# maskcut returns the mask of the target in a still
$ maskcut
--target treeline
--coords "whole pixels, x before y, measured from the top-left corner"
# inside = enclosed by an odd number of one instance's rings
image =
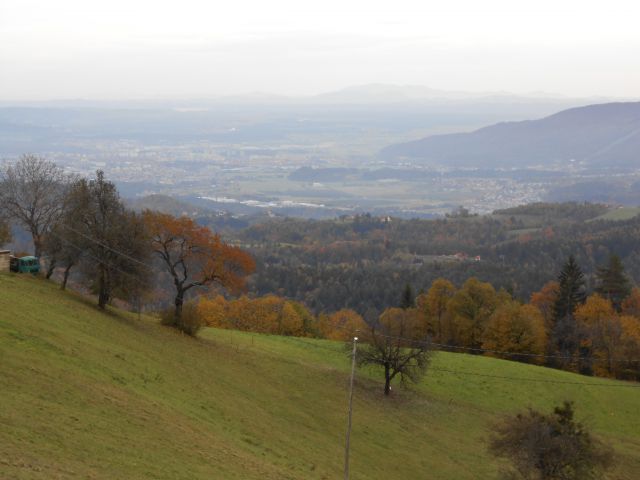
[[[558,280],[547,283],[540,291],[534,293],[527,303],[516,301],[504,290],[497,290],[490,284],[471,277],[459,289],[446,279],[437,279],[426,293],[418,296],[413,309],[416,315],[423,319],[427,336],[442,349],[489,355],[524,362],[536,363],[589,375],[608,376],[633,380],[640,380],[640,288],[630,289],[617,260],[614,256],[611,264],[599,270],[600,280],[597,291],[587,296],[581,271],[572,257],[565,263]]]
[[[558,267],[572,253],[583,267],[587,288],[595,288],[597,266],[607,261],[611,254],[619,255],[631,279],[640,281],[640,245],[635,239],[640,237],[640,216],[624,221],[596,220],[610,208],[603,205],[568,203],[564,204],[538,204],[501,211],[486,217],[461,217],[432,220],[410,220],[364,215],[321,221],[288,219],[271,221],[250,227],[229,238],[239,242],[252,252],[257,262],[257,273],[249,283],[250,291],[257,295],[273,293],[302,301],[316,312],[336,310],[343,307],[351,308],[366,316],[376,316],[398,296],[398,277],[416,286],[430,285],[436,278],[443,277],[459,285],[472,275],[506,290],[519,300],[526,301],[541,285],[555,278]]]
[[[412,351],[422,354],[435,350],[480,354],[563,369],[583,374],[640,381],[640,289],[630,287],[619,260],[614,255],[608,265],[599,268],[597,290],[588,295],[581,270],[572,257],[564,264],[557,281],[548,282],[526,302],[517,301],[505,290],[473,277],[466,280],[459,288],[445,278],[436,279],[425,292],[414,298],[413,289],[407,284],[402,295],[376,318],[364,319],[352,309],[342,309],[336,313],[314,315],[302,304],[272,295],[256,298],[243,297],[230,301],[221,296],[200,299],[196,311],[209,326],[261,333],[344,340],[360,335],[371,345],[372,339],[389,338],[396,342],[387,346],[391,352]]]
[[[501,215],[516,218],[524,215],[537,218],[548,224],[559,223],[563,220],[569,222],[583,222],[597,217],[604,214],[609,210],[608,206],[596,203],[578,202],[548,203],[550,202],[538,202],[530,204],[504,209],[494,211],[494,215]]]
[[[291,336],[321,338],[335,340],[347,340],[353,337],[357,331],[365,331],[368,327],[362,317],[353,310],[345,309],[329,314],[323,313],[315,317],[303,304],[272,295],[256,298],[250,298],[246,296],[229,300],[220,295],[208,298],[204,297],[198,300],[197,310],[207,325],[214,327],[261,333]]]

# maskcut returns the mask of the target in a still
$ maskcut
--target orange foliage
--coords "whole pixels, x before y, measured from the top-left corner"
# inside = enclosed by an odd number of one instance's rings
[[[589,326],[592,326],[603,320],[614,318],[616,315],[613,305],[610,301],[597,294],[593,294],[587,298],[586,302],[578,307],[575,312],[575,318]]]
[[[620,319],[622,331],[622,338],[621,347],[617,355],[620,358],[628,360],[624,362],[616,362],[616,376],[620,378],[625,378],[631,380],[640,380],[640,362],[636,360],[640,359],[640,319],[627,315],[623,315]]]
[[[636,287],[632,289],[630,294],[622,303],[622,314],[634,316],[640,319],[640,288]]]
[[[620,320],[610,300],[604,298],[597,294],[592,294],[584,304],[577,308],[575,314],[576,320],[580,321],[588,328],[589,338],[585,343],[591,347],[593,356],[597,360],[594,365],[594,374],[601,376],[615,375],[618,366],[614,360],[623,342],[623,328]]]
[[[320,336],[332,340],[346,341],[351,339],[367,329],[368,327],[366,323],[360,315],[351,309],[342,309],[329,315],[321,314],[318,319],[318,328]]]
[[[506,351],[518,353],[529,353],[540,354],[544,353],[547,340],[543,315],[537,308],[531,305],[521,305],[513,300],[498,307],[489,319],[483,337],[483,348],[498,351]],[[525,356],[514,356],[515,360],[526,361],[532,360]]]
[[[300,312],[300,305],[294,303],[273,295],[268,295],[260,298],[253,299],[243,296],[236,300],[227,301],[221,296],[210,298],[202,298],[198,305],[199,311],[209,326],[261,333],[295,336],[304,336],[307,332],[305,331],[304,312]]]
[[[253,258],[238,247],[224,243],[217,234],[213,234],[208,228],[198,225],[189,217],[177,217],[161,213],[146,211],[144,216],[147,227],[151,235],[152,247],[155,253],[161,258],[172,277],[186,290],[194,286],[201,286],[216,282],[233,291],[240,291],[244,286],[245,276],[256,270]]]
[[[442,278],[438,278],[432,283],[430,288],[426,294],[419,295],[416,301],[417,307],[423,317],[427,334],[437,342],[445,342],[451,335],[451,325],[450,316],[446,315],[449,302],[456,292],[455,286],[449,281]]]
[[[200,314],[208,326],[219,328],[229,328],[229,325],[227,321],[226,310],[227,303],[223,296],[219,295],[209,299],[201,298],[198,304],[198,309]]]
[[[550,281],[544,285],[540,291],[536,292],[531,295],[530,304],[538,308],[542,314],[544,319],[546,328],[550,329],[553,323],[554,315],[554,306],[557,300],[560,288],[558,281]]]
[[[421,322],[419,312],[414,308],[405,309],[399,308],[388,308],[379,316],[379,330],[385,335],[390,336],[391,343],[395,343],[409,347],[415,347],[414,341],[420,341],[427,340],[423,322]],[[367,336],[372,334],[372,329],[369,328],[365,337],[365,341],[367,341]],[[408,340],[402,343],[402,339]]]
[[[481,338],[488,320],[502,300],[491,284],[480,281],[476,278],[472,277],[463,284],[462,288],[457,291],[448,303],[447,314],[451,316],[453,324],[450,341],[460,345],[471,347],[479,347],[481,343]]]

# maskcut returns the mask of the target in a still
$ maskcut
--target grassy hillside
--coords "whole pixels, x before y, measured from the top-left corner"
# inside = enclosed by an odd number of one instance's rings
[[[610,210],[606,213],[595,218],[589,221],[601,220],[622,221],[631,219],[635,217],[640,214],[640,207],[619,207]]]
[[[208,330],[197,341],[157,325],[154,321],[118,312],[101,313],[77,295],[60,293],[51,283],[23,276],[0,274],[0,478],[189,479],[341,479],[349,365],[342,346],[333,342],[242,334],[237,332]],[[459,480],[495,478],[500,465],[485,452],[491,426],[502,414],[530,407],[547,409],[567,398],[576,401],[579,416],[617,451],[618,465],[610,479],[640,479],[640,388],[611,388],[612,382],[488,358],[440,353],[434,360],[432,373],[411,392],[394,387],[392,399],[381,398],[381,383],[372,371],[359,371],[356,385],[352,442],[352,479],[431,478]],[[545,383],[472,375],[468,373],[550,381],[595,383],[603,386]]]

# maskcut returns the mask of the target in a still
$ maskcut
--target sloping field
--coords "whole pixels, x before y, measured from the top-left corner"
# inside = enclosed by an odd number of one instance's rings
[[[60,292],[53,284],[31,277],[0,274],[0,478],[194,479],[336,479],[342,476],[349,364],[343,346],[334,342],[245,334],[207,329],[197,341],[157,325],[156,321],[115,311],[103,314],[77,295]],[[441,353],[435,357],[431,374],[416,388],[405,392],[395,385],[392,398],[383,399],[381,382],[373,371],[359,371],[356,384],[352,440],[351,479],[495,479],[500,465],[486,453],[486,441],[500,415],[531,407],[548,409],[566,399],[576,401],[578,416],[617,451],[617,467],[609,478],[634,480],[640,478],[640,388],[611,387],[621,382],[582,377],[563,372],[482,357]]]

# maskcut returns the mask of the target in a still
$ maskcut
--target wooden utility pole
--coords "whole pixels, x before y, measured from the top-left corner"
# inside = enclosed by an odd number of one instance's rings
[[[347,430],[346,434],[345,453],[344,475],[344,479],[347,480],[349,479],[349,458],[350,440],[350,436],[352,424],[352,412],[353,390],[354,378],[355,374],[356,356],[356,349],[358,337],[354,337],[353,340],[352,361],[350,383],[349,401],[348,422]]]

